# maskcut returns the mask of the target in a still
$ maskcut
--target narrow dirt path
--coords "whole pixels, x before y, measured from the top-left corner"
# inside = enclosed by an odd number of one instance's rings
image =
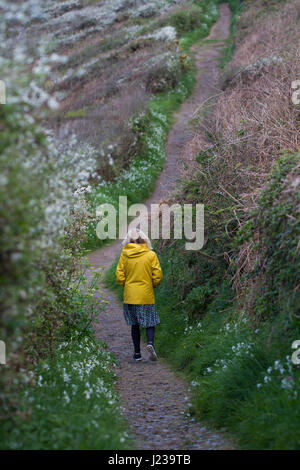
[[[233,447],[222,435],[208,430],[192,419],[184,415],[190,400],[190,391],[185,383],[174,374],[163,360],[153,363],[146,359],[136,364],[132,358],[132,347],[130,331],[123,318],[122,305],[114,293],[103,287],[103,298],[109,301],[106,312],[100,314],[99,323],[95,325],[96,335],[108,344],[109,350],[115,354],[119,362],[117,387],[123,403],[123,412],[129,423],[138,449],[229,449]],[[176,116],[177,120],[169,134],[166,149],[166,161],[165,166],[156,183],[154,192],[146,202],[148,207],[166,196],[174,186],[179,175],[179,163],[185,147],[193,135],[193,129],[190,122],[194,113],[202,102],[215,93],[215,87],[221,50],[224,46],[223,40],[228,37],[231,14],[227,4],[220,4],[220,18],[213,27],[208,38],[222,40],[218,42],[205,42],[193,46],[197,68],[197,82],[192,95],[181,107]],[[120,241],[118,240],[111,245],[96,251],[89,255],[89,260],[94,268],[101,266],[109,267],[121,250]],[[143,356],[147,357],[145,346],[141,345]]]

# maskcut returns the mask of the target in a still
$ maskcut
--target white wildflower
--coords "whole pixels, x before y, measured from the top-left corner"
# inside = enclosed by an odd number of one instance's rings
[[[63,392],[64,398],[67,404],[70,403],[70,399],[66,391]]]

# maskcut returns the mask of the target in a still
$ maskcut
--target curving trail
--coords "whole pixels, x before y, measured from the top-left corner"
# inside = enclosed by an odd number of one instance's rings
[[[146,359],[137,363],[133,363],[130,331],[123,318],[122,305],[114,293],[103,287],[103,298],[109,301],[106,311],[100,314],[99,321],[95,326],[97,337],[107,343],[110,351],[116,355],[120,365],[116,370],[118,375],[117,388],[122,400],[124,414],[130,425],[138,449],[200,449],[233,449],[233,444],[225,439],[221,434],[210,431],[194,420],[184,415],[190,400],[190,391],[186,383],[172,372],[162,359],[153,364]],[[220,18],[212,28],[208,40],[217,38],[218,42],[202,42],[193,46],[192,51],[195,55],[197,70],[197,81],[192,95],[181,107],[176,116],[177,120],[169,134],[166,149],[166,160],[164,168],[158,179],[153,193],[146,203],[148,207],[164,198],[174,186],[179,175],[178,165],[185,146],[193,137],[193,128],[189,122],[201,103],[216,92],[214,87],[218,73],[218,63],[225,40],[228,36],[231,14],[227,4],[220,4]],[[94,268],[101,266],[109,267],[120,251],[120,240],[91,253],[88,258]],[[142,343],[142,355],[147,358],[146,348]]]

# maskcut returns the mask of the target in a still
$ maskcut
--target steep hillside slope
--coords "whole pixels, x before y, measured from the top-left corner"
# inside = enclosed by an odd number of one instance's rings
[[[96,207],[103,202],[110,202],[117,206],[119,195],[127,193],[130,202],[138,202],[149,196],[164,163],[164,145],[172,120],[172,113],[189,94],[193,84],[193,65],[187,53],[190,46],[195,40],[207,35],[210,27],[218,17],[217,0],[204,1],[198,0],[159,0],[151,2],[114,0],[110,2],[86,1],[48,2],[45,11],[37,13],[36,19],[27,30],[27,35],[31,40],[34,48],[38,37],[46,52],[57,58],[49,72],[45,70],[47,90],[56,96],[58,106],[48,114],[47,124],[59,141],[68,142],[73,132],[79,142],[88,142],[94,150],[97,161],[97,168],[91,180],[92,188],[89,197],[95,217]],[[94,217],[89,224],[87,247],[94,248],[100,244],[95,233],[96,225]],[[161,101],[152,100],[157,94]],[[130,187],[135,186],[134,193]]]
[[[63,58],[51,71],[47,84],[48,89],[56,93],[59,104],[58,110],[48,119],[60,139],[68,138],[71,132],[75,132],[79,140],[88,141],[97,148],[99,168],[97,173],[101,179],[107,180],[117,176],[122,168],[127,167],[130,161],[141,150],[136,131],[130,124],[130,119],[144,112],[153,93],[171,89],[176,86],[184,70],[184,58],[177,41],[183,33],[196,29],[202,29],[202,36],[207,34],[211,24],[216,18],[215,2],[193,2],[182,0],[156,0],[152,2],[142,0],[78,1],[73,0],[61,2],[53,1],[47,2],[47,8],[38,14],[27,32],[35,46],[37,36],[44,43],[47,51],[60,54]]]

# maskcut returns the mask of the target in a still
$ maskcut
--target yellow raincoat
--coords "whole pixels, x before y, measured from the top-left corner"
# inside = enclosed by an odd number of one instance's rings
[[[124,286],[124,303],[129,304],[155,304],[154,288],[158,286],[162,280],[163,276],[159,261],[155,252],[149,249],[146,244],[129,243],[123,248],[116,271],[116,278],[119,283]]]

